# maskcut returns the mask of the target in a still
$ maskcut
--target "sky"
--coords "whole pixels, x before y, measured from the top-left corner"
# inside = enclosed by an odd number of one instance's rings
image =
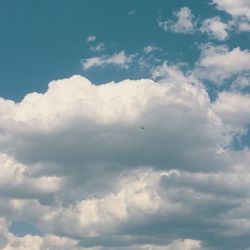
[[[177,1],[163,0],[146,1],[140,0],[113,0],[35,1],[1,0],[0,5],[0,232],[0,249],[7,250],[116,250],[250,250],[250,174],[249,169],[250,151],[250,0],[181,0]]]

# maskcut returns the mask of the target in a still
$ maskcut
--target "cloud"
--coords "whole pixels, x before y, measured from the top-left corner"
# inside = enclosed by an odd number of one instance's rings
[[[213,2],[219,10],[221,10],[226,11],[226,12],[234,17],[245,17],[249,19],[250,19],[250,5],[249,1],[241,0],[236,1],[232,0],[213,0]]]
[[[210,111],[210,101],[206,92],[203,88],[187,82],[184,76],[171,77],[164,80],[159,84],[150,80],[127,81],[96,86],[83,77],[76,76],[71,78],[50,83],[48,91],[44,94],[28,94],[20,104],[15,104],[3,101],[2,106],[7,112],[1,117],[1,130],[4,131],[3,140],[0,147],[4,147],[6,152],[12,152],[17,157],[26,163],[30,163],[38,161],[57,162],[70,162],[72,157],[82,163],[87,167],[89,162],[93,162],[93,156],[95,155],[96,162],[131,165],[141,164],[148,165],[153,165],[159,168],[164,167],[183,167],[183,161],[188,169],[189,161],[196,154],[199,159],[199,148],[202,144],[205,151],[217,150],[217,144],[223,147],[227,139],[223,137],[224,132],[219,121]],[[174,152],[183,152],[182,158],[173,156]],[[183,134],[187,127],[193,127],[189,134]],[[142,125],[146,127],[146,134],[140,129]],[[199,166],[192,161],[192,168]],[[203,120],[202,126],[196,123]],[[174,138],[170,144],[169,138]],[[192,144],[192,151],[188,150]],[[185,160],[181,161],[183,156]]]
[[[249,72],[250,68],[250,52],[247,50],[242,50],[238,46],[230,51],[228,47],[224,46],[213,46],[209,45],[203,47],[200,59],[197,63],[198,68],[196,72],[198,76],[204,79],[208,79],[219,85],[223,84],[224,80],[229,79],[234,76],[248,72]]]
[[[54,176],[47,176],[35,177],[29,175],[29,169],[24,165],[17,162],[6,154],[0,154],[1,173],[0,180],[0,186],[1,188],[0,195],[7,197],[26,198],[36,198],[41,200],[46,199],[50,197],[54,194],[61,188],[62,182],[61,178]]]
[[[22,237],[19,237],[10,232],[8,223],[5,218],[1,217],[0,218],[0,236],[1,240],[0,242],[0,246],[2,250],[21,250],[26,249],[39,250],[54,249],[52,250],[75,249],[80,249],[81,248],[77,248],[77,241],[66,237],[60,237],[53,235],[47,235],[43,237],[39,236],[30,235],[26,235]]]
[[[250,32],[250,22],[242,21],[244,22],[239,22],[238,26],[239,24],[239,30],[245,32]]]
[[[170,82],[184,82],[188,81],[188,79],[179,68],[179,67],[175,65],[171,65],[167,62],[164,62],[163,64],[156,67],[152,69],[151,74],[152,74],[152,78],[155,80],[161,79],[166,80]]]
[[[242,74],[236,78],[236,80],[232,83],[231,88],[233,90],[235,90],[240,91],[245,90],[245,89],[250,87],[250,74],[248,73],[244,74]]]
[[[9,231],[9,226],[7,222],[4,218],[0,218],[0,233],[1,241],[0,245],[1,249],[6,250],[21,250],[25,249],[30,250],[46,250],[50,249],[57,250],[65,250],[69,249],[78,250],[105,250],[109,249],[114,250],[118,248],[110,247],[83,247],[79,246],[79,241],[66,237],[61,237],[53,235],[38,236],[30,235],[26,235],[21,237],[15,235]],[[143,249],[146,250],[175,250],[179,249],[188,250],[197,250],[201,249],[200,242],[195,240],[189,239],[179,239],[174,241],[167,245],[160,246],[160,245],[138,245],[127,247],[122,249],[131,250]]]
[[[232,19],[226,22],[217,16],[203,20],[202,22],[198,20],[194,20],[194,17],[191,11],[188,7],[183,7],[177,12],[173,13],[177,19],[176,21],[169,20],[163,21],[158,21],[159,27],[166,31],[170,31],[176,33],[182,33],[191,34],[197,32],[206,33],[210,38],[215,39],[222,41],[226,40],[229,36],[229,31],[235,30],[239,32],[249,32],[250,28],[250,5],[243,0],[241,1],[221,0],[213,0],[213,4],[216,4],[217,9],[225,11],[232,16]]]
[[[83,69],[85,70],[89,69],[93,67],[103,67],[109,65],[120,66],[118,67],[124,68],[128,68],[131,63],[132,63],[133,59],[133,55],[126,55],[124,51],[120,51],[119,53],[116,53],[110,56],[106,55],[107,56],[95,57],[94,57],[86,59],[82,59],[81,62]]]
[[[202,250],[200,242],[195,240],[190,239],[186,239],[184,240],[176,240],[171,243],[172,244],[161,246],[148,245],[142,246],[138,246],[133,249],[151,250],[180,250],[178,249],[187,250]]]
[[[1,173],[0,210],[9,224],[4,223],[0,230],[4,236],[1,242],[4,247],[23,246],[29,242],[39,249],[43,246],[66,249],[193,249],[234,249],[249,245],[249,222],[246,208],[250,201],[248,191],[250,180],[247,168],[250,157],[249,150],[235,152],[231,150],[233,136],[250,122],[247,118],[249,97],[225,93],[220,95],[217,101],[212,103],[206,90],[200,82],[191,75],[186,75],[176,66],[165,63],[152,71],[153,79],[127,80],[120,82],[95,85],[85,78],[78,76],[51,82],[46,93],[30,93],[19,103],[0,98],[0,169]],[[9,228],[11,223],[19,221],[29,223],[41,231],[42,235],[32,235],[16,236]],[[227,246],[222,246],[222,242],[227,242]],[[235,102],[243,103],[236,107]],[[238,235],[243,241],[236,240]],[[244,221],[244,227],[238,226]]]
[[[237,93],[225,92],[220,92],[217,100],[213,105],[213,109],[222,119],[225,123],[228,123],[234,125],[238,125],[242,126],[250,124],[250,109],[249,111],[250,103],[250,95],[246,94]]]
[[[162,50],[156,46],[152,45],[150,45],[145,47],[144,46],[143,52],[147,54],[149,54],[155,51],[160,50]]]
[[[88,43],[94,42],[96,40],[96,36],[93,35],[89,35],[86,40]]]
[[[206,33],[211,37],[223,41],[221,40],[225,40],[229,35],[227,31],[228,27],[229,28],[227,24],[221,21],[222,20],[218,17],[214,17],[212,18],[206,19],[203,23],[200,30],[202,31],[200,32]]]
[[[98,43],[97,45],[93,46],[90,47],[90,50],[95,52],[99,52],[100,51],[105,50],[105,46],[104,43],[100,42],[102,43]]]
[[[241,0],[237,1],[229,0],[213,0],[213,4],[215,4],[217,9],[227,12],[228,14],[232,16],[233,20],[232,21],[233,26],[236,27],[237,30],[241,32],[249,32],[250,30],[250,6],[249,1]]]
[[[193,21],[193,16],[190,9],[187,7],[182,7],[178,12],[174,12],[175,17],[176,15],[177,20],[176,22],[168,20],[169,21],[160,21],[159,20],[158,25],[166,31],[169,31],[167,30],[177,33],[190,33],[194,32],[195,26],[194,22]]]

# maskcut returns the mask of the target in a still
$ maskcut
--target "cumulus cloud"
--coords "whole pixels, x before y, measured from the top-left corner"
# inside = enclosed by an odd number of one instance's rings
[[[203,78],[208,79],[219,85],[223,84],[224,80],[229,79],[234,76],[235,76],[249,72],[250,68],[250,52],[247,50],[241,50],[241,48],[237,47],[231,50],[225,46],[213,46],[209,45],[203,47],[200,59],[197,63],[198,68],[196,72],[199,77]]]
[[[249,111],[250,103],[250,95],[246,94],[237,93],[225,92],[220,92],[218,98],[216,101],[213,105],[213,110],[222,118],[225,123],[228,123],[234,125],[246,125],[250,124],[250,109]]]
[[[0,217],[0,238],[1,236],[0,246],[2,250],[37,250],[44,250],[51,249],[56,250],[73,249],[77,250],[77,249],[81,250],[77,246],[77,241],[66,237],[61,237],[53,235],[47,235],[42,237],[40,236],[30,235],[26,235],[21,237],[15,235],[9,231],[9,224],[4,217]]]
[[[247,74],[242,74],[238,76],[234,82],[232,83],[231,88],[233,90],[241,91],[246,89],[250,87],[250,73],[245,73]]]
[[[250,28],[250,5],[249,1],[241,0],[237,1],[229,0],[213,0],[213,4],[215,4],[217,9],[224,11],[231,15],[233,19],[232,22],[238,31],[245,32],[249,32]]]
[[[206,33],[211,37],[223,41],[221,40],[225,40],[229,35],[227,31],[228,27],[229,28],[227,24],[221,21],[222,20],[218,17],[214,17],[212,18],[206,19],[203,23],[200,30],[202,31],[200,32]]]
[[[249,1],[243,0],[233,1],[235,0],[213,0],[213,2],[219,10],[221,10],[225,11],[231,15],[235,17],[241,17],[239,16],[247,17],[249,20],[250,18],[250,5]]]
[[[247,166],[250,156],[249,150],[235,152],[230,149],[233,136],[250,123],[248,118],[249,95],[230,95],[230,93],[221,94],[216,102],[212,103],[203,85],[191,75],[186,75],[176,66],[165,63],[152,71],[153,80],[148,79],[132,80],[95,85],[85,78],[78,76],[51,82],[46,93],[29,93],[19,104],[10,100],[0,99],[0,169],[1,173],[0,210],[8,222],[2,221],[0,228],[2,249],[12,249],[14,245],[23,247],[32,242],[34,249],[43,249],[44,246],[62,249],[172,249],[236,249],[240,246],[249,244],[249,222],[246,208],[250,201],[248,192],[250,181]],[[33,225],[44,234],[17,236],[10,230],[10,223],[20,220]],[[241,102],[242,106],[236,106],[234,102]],[[237,241],[238,234],[244,243]],[[220,242],[229,242],[223,247]],[[244,227],[238,226],[244,221]]]
[[[198,167],[200,163],[188,162],[197,154],[198,159],[200,154],[199,149],[202,144],[204,154],[210,155],[211,151],[217,151],[219,146],[223,147],[228,138],[223,136],[224,132],[219,119],[210,111],[210,100],[205,90],[186,81],[185,76],[180,76],[169,78],[159,84],[150,80],[127,81],[96,86],[92,84],[86,79],[78,76],[67,79],[50,83],[48,92],[44,94],[28,94],[20,104],[16,104],[3,101],[3,107],[9,112],[4,114],[1,120],[1,129],[5,131],[0,147],[26,163],[34,163],[41,161],[51,162],[55,163],[59,162],[67,163],[74,159],[87,168],[89,163],[95,161],[97,165],[99,161],[107,164],[128,165],[153,165],[159,168],[186,167]],[[189,126],[194,130],[187,134],[183,133]],[[182,152],[180,157],[175,157],[173,152]],[[141,126],[146,127],[146,131],[141,131]],[[202,126],[196,122],[202,120]],[[191,152],[189,149],[192,144]]]
[[[133,249],[151,250],[180,250],[178,249],[187,250],[202,250],[200,242],[195,240],[190,239],[186,239],[184,240],[176,240],[171,243],[172,244],[161,246],[148,245],[142,246],[138,246]]]
[[[1,239],[0,246],[2,250],[46,250],[50,249],[57,250],[66,250],[70,249],[77,250],[106,250],[111,249],[115,250],[118,247],[101,247],[103,246],[91,247],[90,246],[84,247],[79,245],[79,241],[68,237],[62,237],[54,235],[48,234],[44,236],[27,235],[23,236],[17,236],[9,231],[9,225],[4,218],[0,217],[0,235]],[[131,250],[143,249],[146,250],[175,250],[179,249],[190,250],[200,250],[201,246],[200,242],[195,240],[189,239],[179,239],[173,241],[166,245],[154,245],[144,244],[136,245],[129,247],[122,247],[122,249]]]
[[[239,25],[239,30],[245,32],[250,32],[250,22],[242,21],[244,22],[239,22],[238,27]]]
[[[226,12],[231,15],[231,19],[226,22],[222,20],[219,16],[208,18],[202,21],[198,20],[194,20],[194,17],[191,11],[188,7],[183,7],[178,11],[173,13],[177,20],[176,21],[170,20],[162,21],[158,21],[159,27],[166,31],[170,31],[176,33],[183,33],[190,34],[196,32],[206,33],[210,38],[222,41],[226,40],[230,36],[229,31],[235,30],[238,32],[249,32],[250,28],[250,7],[247,1],[242,0],[238,1],[224,0],[212,0],[213,4],[215,5],[217,9],[222,10]]]
[[[195,28],[195,24],[193,20],[193,16],[191,10],[187,7],[183,7],[178,11],[173,13],[177,19],[176,22],[170,20],[164,21],[159,21],[158,23],[161,28],[162,28],[166,31],[169,31],[167,30],[177,33],[191,33],[193,32]]]
[[[127,54],[123,51],[118,52],[120,53],[116,53],[110,56],[106,55],[99,57],[93,57],[85,59],[82,59],[81,62],[83,69],[85,70],[89,69],[93,67],[103,67],[108,65],[112,65],[117,66],[123,68],[128,68],[132,62],[133,60],[133,55],[125,55]]]
[[[42,176],[40,177],[30,176],[28,168],[22,164],[17,162],[6,154],[0,154],[1,175],[0,176],[0,189],[1,187],[0,195],[7,197],[30,198],[37,198],[42,200],[43,198],[48,197],[57,192],[60,188],[62,184],[61,178],[54,176]]]

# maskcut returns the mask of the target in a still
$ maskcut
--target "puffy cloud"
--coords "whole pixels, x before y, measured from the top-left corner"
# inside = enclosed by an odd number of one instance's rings
[[[107,234],[114,233],[121,224],[126,223],[131,220],[136,220],[153,214],[163,206],[161,199],[157,191],[157,186],[160,180],[161,174],[148,171],[144,171],[140,173],[130,173],[129,176],[122,177],[116,186],[117,191],[97,198],[86,199],[78,201],[68,207],[52,207],[41,205],[33,201],[27,200],[21,203],[21,205],[16,206],[17,200],[13,205],[11,202],[11,209],[22,218],[25,218],[31,214],[31,210],[40,211],[40,218],[34,218],[33,222],[47,231],[71,236],[72,237],[95,237]],[[136,176],[134,177],[130,175],[134,174]]]
[[[168,62],[164,62],[163,64],[152,69],[151,72],[152,78],[156,80],[160,80],[163,79],[163,81],[174,82],[178,83],[183,82],[188,82],[190,83],[195,81],[195,79],[188,79],[180,69],[178,66],[169,64]],[[195,82],[198,83],[198,82],[199,81]]]
[[[91,243],[91,239],[94,238],[97,245],[102,243],[104,237],[109,237],[119,232],[118,239],[121,237],[122,233],[126,233],[127,227],[136,223],[145,224],[145,219],[154,216],[156,212],[162,214],[181,212],[180,205],[168,201],[166,197],[162,196],[160,189],[160,182],[162,177],[169,174],[166,172],[156,172],[149,169],[145,169],[138,171],[125,173],[121,178],[116,188],[116,192],[99,198],[95,198],[78,201],[75,204],[68,207],[42,205],[34,200],[10,200],[8,210],[12,212],[15,219],[29,220],[33,224],[34,224],[47,233],[47,237],[33,236],[17,237],[9,234],[3,237],[5,246],[19,246],[28,245],[31,240],[35,246],[41,246],[36,249],[43,249],[41,245],[48,246],[53,243],[53,245],[67,248],[67,244],[71,244],[86,247],[95,246],[95,243]],[[133,239],[127,239],[126,243],[129,249],[176,249],[177,246],[183,246],[184,249],[195,249],[201,244],[197,241],[193,240],[175,240],[171,243],[171,237],[164,240],[163,244],[165,248],[158,246],[151,241],[151,245],[144,245],[143,236],[138,236]],[[71,239],[71,237],[81,239],[87,239],[80,242]],[[68,237],[56,237],[52,234],[65,235]],[[111,249],[111,246],[115,244],[111,242],[108,246],[106,244],[107,249]],[[7,232],[6,227],[3,227],[3,232]],[[35,215],[39,212],[39,216]],[[116,248],[120,248],[118,244]],[[129,245],[127,240],[131,243]]]
[[[246,126],[246,125],[250,124],[250,109],[249,111],[250,103],[250,95],[246,94],[236,93],[224,92],[220,92],[218,98],[216,101],[213,105],[213,109],[215,113],[219,115],[225,123],[228,123],[234,125]]]
[[[120,52],[110,56],[106,55],[99,57],[95,57],[84,59],[81,60],[81,63],[84,70],[91,69],[89,68],[96,67],[103,67],[109,65],[113,65],[118,66],[122,68],[128,68],[131,63],[132,63],[133,59],[133,55],[126,55],[124,51],[120,51]],[[95,49],[96,51],[96,46]],[[98,50],[100,49],[99,47]]]
[[[5,219],[1,217],[0,220],[0,235],[1,239],[0,246],[2,250],[46,250],[50,249],[57,250],[65,250],[69,249],[78,250],[104,250],[111,249],[115,250],[118,247],[105,247],[101,246],[95,247],[84,247],[80,246],[79,241],[72,239],[68,237],[62,237],[54,235],[48,234],[44,236],[26,235],[21,237],[15,235],[9,231],[9,225]],[[136,245],[128,247],[122,247],[122,249],[129,250],[136,250],[140,249],[151,250],[175,250],[179,249],[188,250],[200,250],[201,246],[200,242],[195,240],[189,239],[179,239],[173,241],[166,245],[154,245],[144,244]]]
[[[148,46],[143,49],[144,53],[148,54],[158,50],[162,50],[161,49],[154,45],[150,45]]]
[[[162,21],[158,22],[159,26],[165,30],[166,31],[170,30],[171,31],[177,33],[191,33],[194,31],[195,27],[195,25],[193,21],[193,16],[191,10],[187,7],[182,7],[178,12],[174,12],[175,17],[176,15],[177,20],[176,22],[172,21]]]
[[[213,0],[213,2],[216,6],[219,9],[225,11],[234,17],[242,17],[240,16],[246,17],[250,19],[250,5],[249,1],[243,0],[233,1],[235,0]]]
[[[206,19],[203,23],[200,30],[202,31],[200,32],[206,33],[211,37],[220,40],[225,40],[229,35],[227,31],[228,27],[229,28],[227,24],[221,21],[222,20],[218,17],[214,17],[212,18]]]
[[[154,69],[152,73],[154,80],[144,79],[135,81],[127,80],[117,83],[94,85],[84,77],[78,76],[51,82],[47,91],[43,94],[33,93],[29,94],[19,103],[0,98],[0,164],[1,172],[0,211],[10,222],[21,221],[29,223],[39,229],[44,235],[35,235],[16,236],[8,230],[9,224],[3,221],[0,225],[0,234],[5,235],[0,243],[8,249],[34,244],[33,249],[43,249],[44,246],[58,249],[189,249],[236,249],[240,246],[249,244],[249,224],[246,208],[249,202],[248,188],[250,184],[247,166],[250,156],[247,149],[243,152],[233,152],[229,150],[233,134],[239,130],[227,126],[237,122],[237,126],[242,126],[250,122],[244,118],[248,115],[247,107],[239,106],[231,112],[235,99],[248,107],[248,96],[240,97],[221,95],[215,104],[211,102],[203,85],[193,77],[183,74],[178,67],[166,63]],[[236,240],[237,235],[244,239],[244,244]],[[244,229],[238,226],[244,220]],[[225,246],[221,246],[221,241],[229,243]],[[238,119],[231,118],[238,112]]]
[[[86,79],[78,76],[50,83],[48,91],[44,94],[28,94],[21,103],[17,104],[3,101],[2,107],[9,112],[1,117],[1,128],[3,137],[0,146],[4,151],[14,155],[18,159],[25,163],[51,162],[55,164],[59,163],[64,165],[73,164],[75,169],[90,169],[94,163],[98,168],[99,161],[104,168],[111,164],[119,166],[153,165],[158,168],[180,168],[191,169],[200,168],[200,146],[203,151],[203,157],[207,156],[211,160],[211,152],[217,152],[218,148],[228,143],[228,138],[225,134],[219,119],[211,112],[210,101],[206,92],[202,87],[186,82],[185,77],[162,80],[160,84],[149,80],[127,81],[96,86],[92,84]],[[214,154],[214,166],[222,164],[218,159],[219,155]],[[183,132],[192,126],[192,131],[185,133]],[[210,169],[205,162],[202,167]],[[141,130],[141,126],[145,126],[146,130]],[[71,159],[75,160],[71,164]]]
[[[212,249],[221,246],[217,249],[236,249],[240,246],[248,245],[249,226],[247,211],[243,209],[248,206],[250,196],[247,191],[250,184],[250,177],[245,164],[245,169],[236,168],[226,172],[212,173],[190,173],[179,171],[160,172],[147,169],[142,169],[138,171],[130,171],[123,174],[115,188],[113,193],[95,198],[82,200],[65,207],[43,205],[31,200],[11,201],[9,208],[17,218],[28,220],[39,227],[50,235],[55,234],[64,235],[67,243],[72,236],[82,241],[69,241],[80,246],[85,247],[103,246],[99,249],[118,249],[122,246],[126,249],[181,249],[204,249]],[[208,233],[216,241],[211,241],[205,237]],[[236,240],[239,234],[245,243],[241,243]],[[240,228],[239,223],[244,220],[245,226]],[[187,237],[197,240],[178,240]],[[230,243],[223,247],[225,240]],[[113,234],[117,238],[118,242],[114,241]],[[126,238],[127,233],[133,234]],[[37,237],[41,243],[42,238]],[[238,161],[234,160],[234,165]],[[242,153],[239,158],[243,157]]]
[[[61,178],[54,176],[44,176],[36,177],[30,176],[28,167],[22,164],[18,163],[6,154],[0,154],[0,173],[1,171],[0,180],[0,195],[9,197],[30,198],[35,198],[42,199],[45,197],[50,196],[55,193],[59,190],[62,184]]]
[[[204,47],[203,47],[201,56],[197,64],[198,68],[196,69],[196,73],[199,77],[211,80],[212,81],[217,84],[223,84],[224,80],[229,79],[234,76],[244,73],[249,72],[250,68],[250,52],[247,50],[242,50],[238,46],[230,51],[227,46],[213,46],[209,45]]]

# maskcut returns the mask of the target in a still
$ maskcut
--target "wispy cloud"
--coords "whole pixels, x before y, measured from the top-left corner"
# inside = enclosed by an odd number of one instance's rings
[[[179,10],[180,11],[174,12],[174,14],[177,19],[176,21],[169,20],[165,21],[160,21],[158,22],[159,26],[165,30],[165,31],[169,31],[167,30],[177,33],[190,33],[194,32],[195,28],[195,24],[193,20],[193,16],[191,10],[187,7],[183,7]]]
[[[144,46],[143,52],[147,54],[149,54],[156,51],[160,51],[162,49],[154,45],[150,45],[145,47]]]
[[[145,79],[95,85],[85,78],[78,76],[51,82],[47,91],[42,94],[30,93],[19,103],[0,98],[0,148],[6,154],[0,154],[0,193],[1,197],[0,208],[6,219],[0,218],[0,236],[4,241],[1,246],[14,247],[32,244],[34,249],[44,247],[74,249],[91,246],[109,249],[105,242],[119,239],[127,245],[129,250],[142,249],[176,249],[202,249],[204,244],[214,247],[215,242],[209,239],[204,242],[200,241],[207,232],[209,226],[210,236],[220,239],[216,246],[220,246],[221,239],[229,241],[232,250],[239,248],[232,234],[240,235],[245,245],[249,244],[249,229],[242,226],[238,219],[249,220],[245,209],[250,201],[249,193],[250,177],[248,169],[250,154],[248,149],[236,152],[231,150],[232,138],[242,132],[249,123],[249,95],[222,93],[216,102],[212,103],[205,88],[193,82],[175,65],[170,66],[166,63],[155,71],[155,80],[160,76],[160,81]],[[24,221],[37,227],[41,232],[46,232],[45,236],[16,236],[9,231],[9,225],[14,221]],[[170,223],[175,227],[175,236],[168,235]],[[111,58],[108,63],[118,62],[123,64],[125,59]],[[147,240],[148,233],[140,229],[147,228],[155,242],[152,246],[151,238]],[[156,226],[161,226],[161,230],[151,230],[152,223]],[[196,223],[195,228],[188,226],[195,219]],[[136,229],[138,234],[131,244]],[[114,249],[120,249],[121,245],[117,244]],[[211,61],[219,62],[218,58]]]
[[[92,35],[89,35],[86,40],[88,42],[92,42],[96,40],[96,36]]]
[[[94,52],[97,52],[105,50],[105,46],[103,42],[99,43],[94,46],[90,46],[90,50]]]
[[[239,17],[250,19],[250,2],[247,0],[239,0],[235,1],[231,0],[213,0],[213,2],[218,9],[221,10],[226,11],[226,12],[234,17],[238,18]]]
[[[112,65],[117,66],[123,68],[128,68],[133,61],[133,55],[127,55],[124,50],[119,52],[112,55],[105,55],[98,57],[93,57],[85,59],[82,59],[81,62],[83,69],[85,70],[89,69],[93,67],[103,67],[108,65]]]

